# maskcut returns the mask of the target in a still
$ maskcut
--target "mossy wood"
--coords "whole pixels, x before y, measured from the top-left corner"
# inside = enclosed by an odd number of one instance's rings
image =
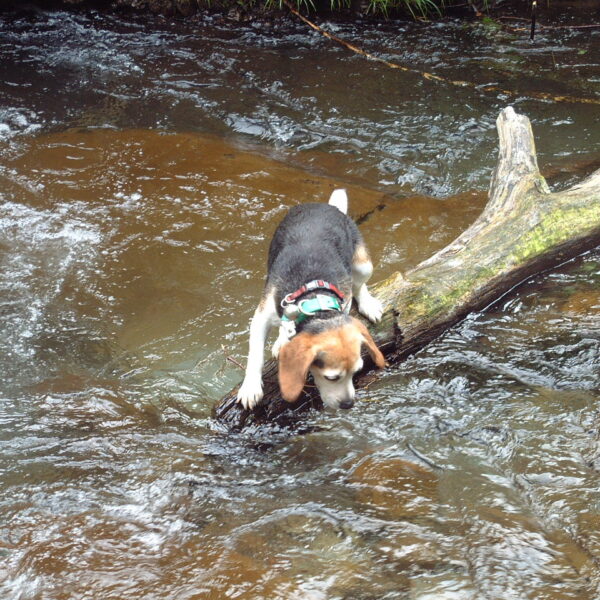
[[[491,181],[488,203],[479,218],[451,244],[403,275],[399,273],[372,287],[371,291],[382,300],[385,310],[382,322],[369,328],[389,363],[395,363],[414,353],[471,312],[481,310],[533,275],[559,264],[600,244],[600,170],[566,191],[552,193],[538,170],[534,141],[529,120],[508,107],[501,112],[497,120],[500,142],[499,160]],[[279,396],[276,361],[268,361],[263,372],[265,397],[263,404],[252,411],[246,411],[235,400],[236,389],[226,395],[214,407],[214,417],[230,429],[268,422],[287,424],[301,412],[320,405],[317,390],[308,383],[300,399],[293,405],[286,404]],[[356,387],[365,376],[364,371]]]

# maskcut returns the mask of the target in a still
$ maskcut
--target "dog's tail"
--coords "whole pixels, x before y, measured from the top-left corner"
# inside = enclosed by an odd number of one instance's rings
[[[333,206],[339,209],[342,213],[347,214],[348,206],[348,198],[345,189],[335,189],[332,193],[328,203]]]

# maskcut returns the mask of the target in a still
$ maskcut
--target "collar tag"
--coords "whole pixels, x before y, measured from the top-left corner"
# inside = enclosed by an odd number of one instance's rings
[[[283,315],[283,320],[290,321],[295,321],[300,314],[300,310],[298,304],[286,304],[284,308]]]

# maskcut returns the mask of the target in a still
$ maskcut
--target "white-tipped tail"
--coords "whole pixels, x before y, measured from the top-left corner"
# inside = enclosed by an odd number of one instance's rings
[[[347,194],[345,189],[335,189],[332,193],[328,203],[333,206],[339,209],[342,213],[347,214],[348,206],[348,199]]]

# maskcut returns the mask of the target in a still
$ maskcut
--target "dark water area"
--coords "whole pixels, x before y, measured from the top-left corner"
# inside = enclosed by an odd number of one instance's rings
[[[569,186],[600,166],[600,107],[596,104],[540,101],[534,92],[600,99],[600,29],[542,29],[532,44],[524,33],[462,21],[323,24],[338,35],[391,61],[455,80],[497,84],[511,96],[437,83],[363,59],[299,25],[253,23],[233,28],[212,17],[191,22],[16,8],[0,14],[0,596],[9,600],[242,598],[334,600],[597,599],[600,595],[600,250],[533,279],[486,312],[473,315],[403,364],[391,368],[360,391],[352,411],[309,414],[303,433],[259,429],[227,434],[210,418],[212,404],[241,380],[249,319],[262,288],[268,239],[289,206],[326,199],[334,187],[347,187],[351,209],[373,254],[376,281],[425,259],[468,227],[483,208],[497,150],[496,115],[509,103],[532,120],[541,169],[555,189]],[[590,23],[595,3],[578,3],[557,25]]]

